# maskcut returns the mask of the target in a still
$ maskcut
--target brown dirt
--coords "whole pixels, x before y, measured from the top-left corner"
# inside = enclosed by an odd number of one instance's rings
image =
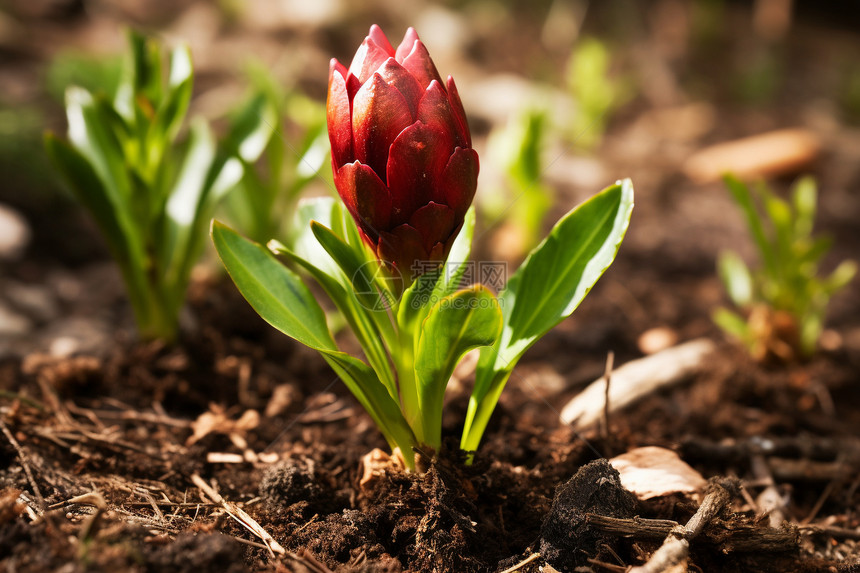
[[[597,155],[610,180],[631,175],[638,190],[632,227],[619,257],[579,310],[529,352],[503,395],[472,466],[465,466],[456,446],[469,392],[469,378],[451,389],[443,423],[446,448],[421,476],[391,468],[369,486],[359,487],[362,456],[386,445],[370,420],[318,356],[285,340],[254,314],[225,277],[210,269],[195,278],[179,345],[136,344],[118,277],[88,220],[62,200],[42,201],[30,188],[50,189],[15,171],[0,199],[26,213],[37,237],[24,260],[0,266],[0,300],[17,284],[46,290],[51,304],[31,334],[0,359],[0,418],[8,432],[0,436],[0,566],[12,571],[93,571],[462,572],[503,571],[540,552],[518,571],[573,570],[575,564],[610,573],[646,561],[661,539],[616,536],[592,529],[583,515],[591,513],[687,522],[701,500],[678,494],[634,504],[602,460],[646,444],[672,448],[706,477],[736,477],[745,487],[691,545],[690,571],[860,571],[860,375],[860,299],[856,281],[833,301],[828,347],[806,364],[761,365],[725,341],[695,377],[611,417],[610,433],[576,432],[558,422],[558,411],[576,392],[603,372],[607,351],[614,350],[617,365],[640,356],[638,337],[652,327],[668,327],[681,341],[703,336],[722,341],[709,313],[725,300],[714,273],[715,254],[724,247],[751,254],[741,221],[720,184],[699,186],[679,176],[676,143],[650,132],[638,148],[631,125],[647,115],[651,103],[639,98],[615,118]],[[796,122],[800,110],[814,115],[825,82],[817,59],[838,50],[856,54],[855,36],[805,23],[788,47],[800,66],[765,109],[741,106],[730,98],[730,86],[711,84],[720,122],[691,147]],[[831,262],[856,256],[860,237],[856,132],[842,124],[828,132],[816,173],[822,188],[819,224],[837,239]],[[487,70],[522,71],[535,55],[510,38],[541,32],[524,14],[469,48],[476,59],[493,60]],[[777,490],[786,500],[786,526],[797,542],[767,547],[757,544],[768,523],[751,500],[768,484],[756,475],[755,458],[769,462]],[[672,63],[678,79],[697,86],[749,45],[733,42]],[[277,557],[194,483],[194,475],[213,485],[230,509],[241,507],[286,550]],[[85,325],[94,336],[66,358],[56,358],[47,351],[71,326]],[[575,174],[564,174],[551,220],[597,189],[579,187]],[[351,50],[344,24],[319,31],[315,40],[339,56]],[[32,17],[52,35],[61,34],[64,13]],[[621,23],[615,14],[595,8],[597,24],[608,30]],[[161,3],[152,22],[170,21],[173,3]],[[631,37],[628,59],[651,40]],[[64,3],[82,29],[80,3]],[[24,74],[32,59],[20,55],[12,58]],[[553,74],[565,55],[546,57]],[[486,235],[477,252],[489,252]]]

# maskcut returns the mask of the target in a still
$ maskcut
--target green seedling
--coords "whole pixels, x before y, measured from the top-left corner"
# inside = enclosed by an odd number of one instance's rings
[[[851,281],[857,270],[855,261],[844,261],[828,276],[820,277],[819,264],[831,247],[831,239],[812,234],[817,202],[816,184],[811,177],[802,178],[794,186],[789,200],[780,199],[762,183],[752,189],[734,177],[728,175],[725,180],[733,198],[741,209],[757,249],[760,267],[752,271],[735,252],[724,252],[718,259],[718,271],[730,299],[740,312],[720,308],[713,315],[714,320],[723,330],[743,343],[755,359],[762,360],[774,357],[786,361],[809,357],[815,352],[822,330],[828,304],[832,296]]]
[[[206,121],[198,118],[191,122],[186,144],[177,144],[177,137],[185,123],[194,80],[192,62],[188,47],[177,47],[166,57],[158,41],[130,31],[130,50],[124,63],[122,79],[113,98],[78,87],[66,89],[66,111],[69,127],[67,141],[49,133],[45,139],[46,150],[75,196],[96,221],[122,273],[141,338],[173,341],[177,334],[179,312],[184,303],[190,273],[205,244],[207,224],[217,205],[242,177],[243,165],[259,157],[272,128],[263,122],[265,101],[257,101],[231,125],[225,138],[218,142]]]
[[[269,114],[262,119],[273,127],[273,133],[266,145],[259,165],[245,165],[244,176],[226,202],[229,219],[256,241],[264,242],[271,238],[281,238],[290,234],[291,218],[283,215],[295,211],[298,198],[314,179],[329,177],[328,169],[323,169],[328,159],[329,146],[324,105],[308,98],[295,88],[284,88],[263,66],[253,65],[248,72],[254,87],[254,98],[265,98]]]

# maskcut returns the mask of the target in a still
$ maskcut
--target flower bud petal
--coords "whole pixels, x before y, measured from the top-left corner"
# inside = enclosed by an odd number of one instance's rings
[[[362,84],[369,79],[372,75],[390,56],[386,50],[378,45],[371,37],[366,37],[356,53],[349,69],[350,73],[357,77]]]
[[[429,254],[437,243],[445,244],[455,227],[455,211],[446,205],[431,202],[416,211],[410,219],[409,224],[418,231],[422,238],[422,245]]]
[[[330,77],[327,101],[327,123],[332,152],[332,162],[335,169],[353,160],[352,153],[352,132],[350,116],[350,105],[345,78],[346,68],[336,60],[332,58],[330,66]]]
[[[375,243],[379,236],[380,231],[389,228],[392,203],[387,188],[373,170],[368,166],[356,161],[343,166],[335,172],[335,184],[339,194],[364,234]]]
[[[379,26],[372,23],[368,36],[370,38],[392,58],[396,52],[387,37]]]
[[[414,212],[434,199],[444,171],[449,159],[453,141],[450,135],[435,127],[426,125],[419,121],[402,131],[391,145],[387,168],[387,180],[393,208],[391,225],[406,223]]]
[[[433,80],[425,91],[419,103],[417,119],[425,124],[448,134],[450,138],[458,146],[466,146],[460,135],[460,130],[457,120],[453,115],[447,94],[439,82]]]
[[[467,211],[476,191],[479,168],[479,161],[477,153],[472,148],[457,148],[451,156],[445,168],[440,182],[445,203],[454,210],[456,220],[461,221]]]
[[[425,46],[420,40],[416,40],[409,54],[403,59],[402,64],[416,79],[422,87],[426,89],[434,79],[441,84],[442,80]]]
[[[389,58],[378,70],[379,75],[390,85],[396,88],[403,96],[409,106],[414,120],[417,116],[418,103],[424,93],[424,91],[415,78],[393,58]]]
[[[424,270],[412,268],[416,261],[443,262],[463,224],[464,216],[474,196],[479,168],[478,156],[471,148],[471,137],[461,101],[452,78],[443,83],[426,49],[414,29],[409,28],[395,50],[381,29],[374,24],[358,50],[348,70],[334,59],[330,68],[327,114],[336,187],[366,241],[375,246],[379,258],[400,271],[407,283]]]
[[[361,87],[354,98],[352,116],[352,128],[355,158],[371,167],[381,178],[385,178],[390,146],[397,136],[408,126],[413,123],[412,112],[403,95],[394,87],[388,84],[380,74],[374,74],[371,80]]]
[[[470,132],[464,108],[460,97],[452,76],[448,76],[447,83],[447,92],[452,110],[459,126],[460,132],[460,141],[465,142],[463,146],[470,148],[472,144]]]
[[[413,48],[416,41],[420,41],[418,35],[415,29],[411,27],[409,27],[404,35],[403,39],[396,50],[395,57],[396,61],[402,64],[403,60],[409,55]]]
[[[407,224],[395,228],[390,232],[384,232],[380,234],[377,250],[377,255],[379,259],[396,267],[407,284],[411,283],[413,268],[416,262],[428,260],[429,254],[423,247],[422,238],[419,231]]]

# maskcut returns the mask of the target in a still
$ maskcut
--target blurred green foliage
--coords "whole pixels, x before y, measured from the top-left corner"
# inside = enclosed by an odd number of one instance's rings
[[[552,190],[541,182],[544,169],[543,153],[547,134],[547,116],[544,111],[536,109],[526,109],[511,118],[507,124],[491,132],[488,143],[489,160],[502,167],[504,171],[504,188],[487,195],[482,205],[486,215],[493,219],[504,217],[515,226],[522,252],[527,252],[540,241],[543,220],[552,203]]]
[[[142,337],[172,341],[178,333],[178,317],[184,302],[190,273],[205,244],[207,227],[215,207],[242,177],[244,163],[254,162],[266,146],[273,128],[261,119],[267,117],[265,97],[255,98],[231,123],[226,136],[218,142],[206,121],[198,117],[191,122],[187,142],[179,144],[176,138],[186,123],[194,76],[190,52],[186,47],[178,47],[166,54],[157,40],[130,31],[128,53],[123,66],[122,79],[111,100],[103,89],[94,94],[76,85],[66,89],[66,111],[69,125],[68,142],[48,133],[45,141],[46,149],[74,195],[95,219],[121,271]]]
[[[860,66],[856,62],[852,62],[846,65],[840,79],[840,84],[838,89],[837,98],[838,103],[846,119],[850,122],[856,124],[860,124]]]
[[[50,61],[45,72],[45,84],[47,92],[55,101],[63,102],[67,86],[74,85],[83,88],[92,93],[101,92],[112,98],[115,94],[121,82],[123,63],[121,56],[98,56],[73,50],[63,50],[56,54]]]
[[[844,261],[827,277],[819,276],[819,263],[832,246],[830,238],[812,235],[817,201],[816,184],[811,177],[802,178],[794,186],[790,200],[781,199],[763,184],[751,188],[733,177],[727,175],[726,183],[735,201],[741,209],[757,249],[760,260],[760,268],[751,271],[735,252],[722,253],[718,262],[718,270],[730,299],[744,314],[721,308],[714,313],[714,320],[722,329],[745,344],[755,359],[762,360],[772,357],[787,361],[811,356],[817,347],[829,301],[833,295],[851,281],[857,270],[855,261]]]
[[[227,202],[227,217],[253,239],[262,243],[274,238],[281,239],[286,232],[298,198],[312,180],[319,176],[324,180],[328,173],[327,164],[329,145],[324,105],[303,95],[298,89],[285,87],[261,63],[249,66],[248,74],[253,88],[253,98],[264,98],[268,114],[263,120],[272,128],[272,134],[262,153],[262,161],[256,166],[246,164],[243,177]]]
[[[593,149],[602,140],[611,112],[624,102],[627,96],[626,91],[621,81],[611,75],[611,53],[607,45],[595,38],[584,38],[578,42],[568,62],[567,75],[568,88],[577,106],[568,136],[575,145],[583,149]]]

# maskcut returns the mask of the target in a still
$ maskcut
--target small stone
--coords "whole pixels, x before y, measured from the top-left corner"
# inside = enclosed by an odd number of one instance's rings
[[[525,387],[535,391],[541,396],[546,397],[555,395],[566,389],[567,385],[565,378],[549,365],[544,363],[541,363],[534,366],[525,366],[521,367],[521,379],[525,385]]]
[[[49,324],[39,335],[41,342],[41,348],[46,348],[54,357],[66,357],[76,354],[84,354],[96,356],[105,356],[113,346],[109,327],[102,321],[90,317],[73,316]]]
[[[59,309],[56,299],[51,290],[44,286],[36,284],[27,284],[15,282],[8,282],[3,287],[4,295],[11,304],[32,318],[43,323],[51,321],[57,317]]]
[[[838,331],[831,329],[825,329],[821,334],[819,338],[819,344],[822,349],[831,352],[835,352],[839,350],[843,347],[843,339],[841,335]]]
[[[361,460],[362,476],[359,482],[359,487],[363,490],[372,489],[376,483],[383,478],[387,469],[392,466],[392,461],[390,455],[378,448],[374,448],[372,451],[364,455]]]
[[[678,335],[673,329],[666,327],[654,327],[643,332],[639,337],[637,341],[637,345],[640,351],[646,355],[651,355],[674,346],[678,340]]]
[[[266,406],[264,413],[265,417],[275,417],[284,413],[293,405],[299,403],[303,396],[296,385],[291,383],[287,383],[276,386],[269,401]]]
[[[271,512],[277,514],[290,506],[299,502],[314,502],[322,493],[322,488],[318,482],[318,477],[312,466],[293,459],[288,459],[268,470],[264,475],[261,481],[259,491],[266,507]]]
[[[32,321],[25,316],[13,310],[0,301],[0,336],[21,336],[29,333],[32,329]]]
[[[14,260],[20,257],[28,244],[31,236],[30,228],[23,216],[16,211],[6,205],[0,204],[0,260]]]
[[[817,135],[807,129],[782,129],[714,145],[699,151],[689,158],[682,169],[690,179],[698,183],[707,183],[720,180],[727,171],[743,179],[751,179],[781,176],[798,173],[808,168],[820,156],[821,144]]]

